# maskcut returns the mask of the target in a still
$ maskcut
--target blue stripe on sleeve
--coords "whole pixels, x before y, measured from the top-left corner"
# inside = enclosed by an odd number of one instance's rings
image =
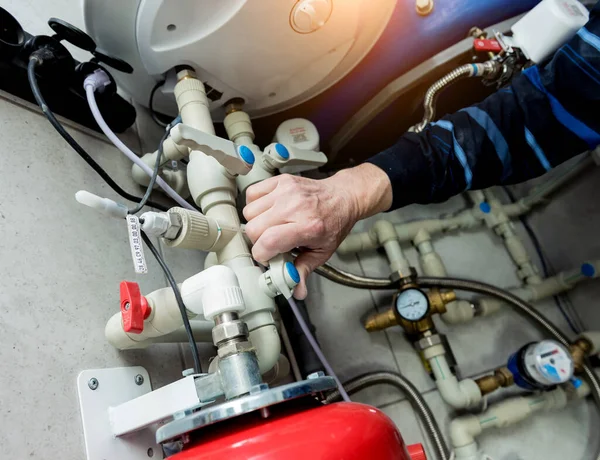
[[[589,45],[595,48],[599,51],[600,51],[600,37],[599,37],[594,34],[590,32],[584,27],[577,32],[578,36]]]
[[[552,168],[545,154],[537,142],[537,141],[533,135],[527,127],[525,127],[525,138],[527,142],[536,155],[540,163],[544,168],[547,172]]]
[[[553,113],[557,120],[566,128],[588,144],[589,148],[594,148],[600,144],[600,135],[571,114],[565,109],[555,96],[549,93],[541,81],[538,66],[534,66],[525,70],[523,73],[537,89],[543,93],[548,99]]]
[[[454,131],[454,127],[452,123],[446,120],[441,120],[430,125],[434,126],[438,126],[451,132],[453,140],[454,153],[463,167],[466,185],[466,190],[470,189],[471,187],[473,175],[469,165],[464,151],[458,142],[455,136]]]
[[[509,147],[504,137],[499,129],[488,113],[476,107],[469,107],[462,110],[470,115],[470,117],[478,123],[486,132],[488,137],[495,147],[496,153],[503,166],[502,180],[504,180],[512,174],[512,162]]]

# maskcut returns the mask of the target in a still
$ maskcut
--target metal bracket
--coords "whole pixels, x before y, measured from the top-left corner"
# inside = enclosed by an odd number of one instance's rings
[[[109,415],[109,408],[119,405],[150,392],[151,388],[150,379],[147,371],[142,366],[132,367],[89,370],[82,371],[77,378],[77,384],[86,450],[87,460],[125,459],[130,460],[146,460],[151,457],[162,458],[162,450],[155,440],[156,426],[151,426],[126,437],[114,437]]]

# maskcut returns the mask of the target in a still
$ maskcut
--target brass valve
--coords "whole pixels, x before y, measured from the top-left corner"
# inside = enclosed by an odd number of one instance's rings
[[[514,385],[514,377],[510,370],[505,367],[501,367],[503,368],[496,369],[493,375],[485,376],[475,380],[475,382],[478,386],[480,390],[482,395],[486,395],[493,392],[501,387],[508,387]]]
[[[586,357],[589,355],[593,348],[593,346],[585,337],[580,337],[574,342],[569,346],[569,348],[574,364],[574,369],[575,373],[579,373],[583,371],[583,366],[584,366]]]
[[[438,289],[430,289],[427,294],[430,306],[430,310],[428,315],[420,320],[415,322],[402,319],[394,307],[393,307],[384,312],[378,313],[374,313],[368,316],[364,324],[365,329],[370,332],[383,330],[393,326],[400,325],[408,334],[413,335],[433,329],[433,323],[431,319],[431,314],[442,314],[446,312],[446,304],[455,300],[457,295],[452,291],[446,291],[442,292]],[[405,288],[411,288],[415,285],[409,284]],[[394,305],[396,298],[394,296]]]

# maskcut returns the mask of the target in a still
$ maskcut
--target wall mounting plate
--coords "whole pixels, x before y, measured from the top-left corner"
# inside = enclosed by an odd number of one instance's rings
[[[162,458],[162,450],[155,440],[156,426],[147,428],[117,439],[112,433],[109,416],[109,407],[115,406],[148,393],[152,390],[148,373],[142,366],[130,367],[89,370],[82,371],[77,378],[77,384],[83,427],[87,459],[92,460],[146,460],[150,458]]]

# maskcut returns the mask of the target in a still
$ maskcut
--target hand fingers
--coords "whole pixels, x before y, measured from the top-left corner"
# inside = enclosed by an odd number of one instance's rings
[[[269,228],[288,223],[287,221],[282,220],[281,216],[274,212],[272,207],[271,208],[251,220],[246,224],[245,229],[246,234],[254,244],[258,241],[262,234]]]
[[[277,187],[278,183],[279,177],[273,177],[262,181],[249,187],[246,192],[246,203],[248,204],[270,193]]]
[[[306,299],[307,294],[307,287],[306,282],[309,274],[317,267],[323,263],[324,254],[313,252],[306,252],[299,255],[295,261],[295,265],[301,277],[301,281],[294,291],[294,297],[300,300]]]
[[[277,198],[274,194],[268,194],[246,205],[243,210],[243,214],[246,220],[250,221],[271,208]]]
[[[268,228],[262,233],[255,243],[252,249],[253,257],[260,262],[266,262],[277,255],[288,252],[296,247],[305,245],[307,243],[299,230],[299,225],[295,223],[288,223]]]

